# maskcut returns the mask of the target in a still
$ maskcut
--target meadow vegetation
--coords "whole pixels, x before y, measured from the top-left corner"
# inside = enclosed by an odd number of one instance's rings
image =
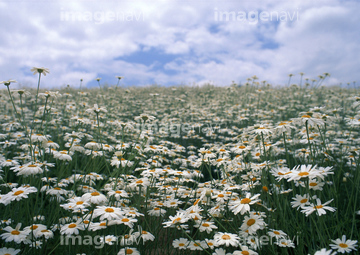
[[[295,84],[277,88],[254,77],[241,86],[236,84],[226,87],[207,86],[141,87],[101,86],[95,89],[74,89],[70,87],[59,90],[46,90],[41,87],[40,79],[46,79],[47,69],[35,68],[34,72],[39,78],[38,89],[12,89],[14,80],[2,81],[0,131],[0,229],[1,254],[226,254],[316,254],[357,253],[360,236],[360,168],[359,164],[360,142],[360,96],[358,88],[331,87],[305,80]]]

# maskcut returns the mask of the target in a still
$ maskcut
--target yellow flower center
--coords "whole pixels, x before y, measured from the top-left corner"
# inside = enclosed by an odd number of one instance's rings
[[[305,203],[309,200],[305,198],[301,200],[300,199],[300,203]]]
[[[15,230],[11,231],[11,234],[14,235],[18,235],[21,233],[19,231]]]
[[[181,220],[181,218],[179,217],[175,219],[174,218],[173,223],[175,223]]]
[[[250,253],[247,251],[242,251],[241,254],[245,255],[249,255]]]
[[[250,226],[251,226],[256,222],[255,219],[250,219],[247,221],[247,225]]]
[[[241,200],[241,204],[249,204],[251,201],[251,199],[247,198],[245,198]]]
[[[133,254],[133,250],[131,249],[127,249],[126,252],[126,254]]]
[[[99,196],[101,194],[98,192],[93,192],[92,191],[91,196]]]
[[[68,228],[75,228],[77,225],[73,223],[69,225]]]
[[[279,235],[280,235],[280,232],[276,231],[273,231],[274,234]]]
[[[348,245],[344,243],[340,243],[339,246],[342,248],[347,248],[348,246]]]
[[[307,172],[301,172],[297,174],[300,176],[306,176],[310,174]]]
[[[202,226],[207,227],[211,226],[207,223],[203,223]]]
[[[221,237],[223,240],[230,240],[231,238],[229,235],[225,234]]]
[[[76,202],[76,205],[80,205],[84,203],[83,201],[80,201]]]
[[[15,195],[16,196],[21,194],[25,192],[21,190],[18,191],[17,191],[12,195]]]
[[[110,208],[106,208],[105,211],[106,212],[110,213],[114,212],[114,209]]]
[[[129,219],[125,218],[124,219],[123,217],[122,222],[129,222]]]

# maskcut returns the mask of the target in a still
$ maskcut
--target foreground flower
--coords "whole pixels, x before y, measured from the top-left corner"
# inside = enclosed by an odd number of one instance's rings
[[[250,215],[250,217],[246,216],[245,217],[243,223],[240,228],[241,228],[242,231],[247,231],[247,233],[251,234],[255,234],[257,230],[262,229],[266,226],[266,224],[262,218],[258,215]]]
[[[110,220],[117,220],[121,218],[124,213],[125,212],[122,212],[120,208],[113,207],[99,206],[94,211],[93,217],[95,218],[99,216],[101,221],[105,219]]]
[[[305,213],[306,216],[308,216],[314,212],[315,211],[316,211],[318,216],[320,216],[326,214],[326,211],[324,210],[328,210],[332,212],[333,212],[337,209],[329,206],[326,206],[334,200],[332,199],[323,204],[321,203],[320,199],[316,199],[317,205],[312,204],[311,206],[307,206],[302,208],[304,209],[300,211],[303,213]]]
[[[229,202],[230,208],[235,215],[239,213],[239,211],[242,215],[250,211],[250,205],[252,205],[261,200],[257,199],[260,195],[261,194],[257,194],[250,198],[251,194],[249,193],[247,193],[245,198],[234,201]]]
[[[24,241],[29,233],[28,231],[21,231],[20,229],[22,224],[20,223],[19,222],[15,228],[15,229],[9,226],[5,227],[3,230],[8,232],[0,235],[1,238],[5,240],[5,242],[9,242],[13,241],[19,244],[20,243]]]
[[[295,248],[295,244],[289,239],[288,239],[282,238],[284,239],[280,239],[274,243],[281,247],[288,247]]]
[[[188,245],[189,247],[190,241],[188,239],[184,238],[181,238],[173,240],[173,243],[172,244],[174,248],[183,249],[187,249]]]
[[[353,240],[346,240],[346,235],[344,235],[343,234],[342,239],[330,240],[335,244],[330,244],[330,247],[338,252],[345,253],[345,252],[348,253],[352,252],[353,250],[356,251],[356,246],[357,241]]]
[[[107,200],[106,196],[96,191],[95,191],[91,193],[85,193],[82,197],[83,200],[94,204],[101,204],[106,202]]]
[[[219,245],[224,245],[228,246],[230,245],[236,247],[238,247],[240,244],[240,238],[237,234],[219,232],[214,235],[214,241]]]
[[[135,248],[124,248],[120,250],[117,255],[130,255],[128,254],[135,255],[140,255],[140,252]]]
[[[170,221],[164,222],[161,224],[165,225],[164,228],[169,227],[173,227],[181,225],[189,220],[189,219],[188,215],[182,212],[178,212],[175,216],[169,216]]]
[[[332,251],[333,250],[327,250],[324,248],[319,251],[316,251],[314,255],[330,255],[334,254],[334,255],[337,253]]]
[[[277,239],[282,238],[286,238],[287,236],[287,234],[281,230],[277,230],[271,229],[270,230],[268,233],[269,236],[271,237],[275,237]]]
[[[310,205],[310,201],[309,194],[300,195],[296,194],[295,197],[292,198],[294,201],[291,202],[292,208],[297,208],[298,210],[307,206]]]
[[[82,222],[81,224],[81,220],[78,220],[78,221],[74,223],[66,224],[65,225],[61,227],[60,233],[63,235],[77,235],[79,234],[79,230],[84,230],[85,228],[85,226]]]
[[[233,255],[258,255],[258,253],[252,250],[251,250],[246,246],[241,246],[240,249],[241,247],[241,251],[234,251]]]
[[[290,174],[286,177],[289,177],[287,178],[289,182],[295,180],[299,181],[300,179],[309,177],[307,178],[313,179],[317,177],[323,178],[321,172],[320,173],[318,169],[316,169],[316,166],[308,165],[299,165],[301,166],[297,166],[292,169]]]
[[[21,250],[17,249],[16,250],[13,248],[9,248],[3,247],[5,248],[0,248],[0,255],[14,255],[18,254]]]
[[[48,68],[40,67],[41,68],[37,67],[34,67],[29,71],[33,72],[34,75],[38,73],[41,74],[43,74],[45,76],[50,72]]]
[[[8,80],[6,81],[1,81],[0,84],[5,84],[3,85],[8,86],[12,83],[16,83],[16,80]]]
[[[211,254],[214,255],[233,255],[230,253],[226,253],[226,250],[222,248],[219,248],[215,249],[215,251]]]
[[[208,234],[215,229],[219,228],[215,225],[214,224],[216,223],[209,221],[205,221],[207,222],[200,222],[197,224],[193,226],[200,229],[198,230],[201,232],[202,232],[206,231]]]

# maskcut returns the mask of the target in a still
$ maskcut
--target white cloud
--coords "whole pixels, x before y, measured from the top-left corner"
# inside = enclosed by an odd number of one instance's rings
[[[91,1],[11,2],[1,3],[0,22],[12,25],[1,27],[2,37],[0,44],[0,80],[15,79],[23,83],[36,85],[37,79],[28,71],[33,66],[46,66],[51,72],[44,80],[44,86],[53,87],[69,84],[78,85],[81,78],[86,82],[90,82],[101,74],[105,77],[101,82],[116,83],[114,75],[123,75],[130,85],[141,85],[153,83],[164,84],[203,82],[211,81],[219,85],[228,85],[232,80],[245,82],[248,77],[256,75],[262,80],[266,80],[277,84],[287,84],[288,74],[303,72],[311,79],[324,72],[328,72],[332,75],[329,81],[335,83],[359,80],[358,68],[360,56],[360,37],[358,33],[360,26],[360,19],[357,14],[360,10],[360,5],[356,0],[344,2],[334,0],[277,2],[269,1],[250,1],[240,2],[226,1],[188,2],[159,0],[149,3],[145,1],[103,2],[101,4]],[[220,11],[237,13],[242,12],[248,13],[263,12],[286,15],[287,19],[282,21],[266,21],[247,16],[248,20],[220,21],[215,19]],[[148,61],[134,63],[114,59],[131,55],[140,51],[149,51],[160,52],[177,57],[153,59],[156,65],[147,66]]]

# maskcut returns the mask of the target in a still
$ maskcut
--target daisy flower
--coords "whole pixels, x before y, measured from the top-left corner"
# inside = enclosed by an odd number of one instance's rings
[[[194,241],[190,241],[190,242],[188,246],[189,249],[192,250],[202,250],[207,246],[205,242],[204,241],[196,240]]]
[[[173,240],[173,243],[172,244],[174,248],[183,249],[187,249],[188,245],[189,247],[190,241],[188,239],[184,238],[181,238]]]
[[[65,225],[61,227],[60,233],[63,235],[77,235],[79,234],[79,230],[84,230],[85,228],[85,226],[82,222],[81,224],[81,220],[76,221],[78,222],[66,224]]]
[[[158,207],[154,207],[154,208],[148,211],[148,214],[151,216],[155,216],[159,217],[165,215],[166,211],[167,210]]]
[[[140,255],[140,252],[135,248],[124,248],[120,250],[117,254],[118,255],[130,255],[128,254],[135,255]]]
[[[169,216],[170,221],[165,222],[161,223],[166,226],[163,227],[173,227],[178,226],[188,221],[189,219],[188,215],[186,213],[182,212],[178,212],[175,216]]]
[[[213,249],[218,246],[216,242],[214,240],[205,238],[206,245],[211,249]]]
[[[215,249],[215,251],[211,254],[214,255],[233,255],[230,253],[226,253],[226,250],[222,248],[219,248]]]
[[[276,244],[280,247],[288,247],[295,248],[295,244],[289,239],[283,238],[279,239],[274,243]]]
[[[47,239],[53,238],[54,235],[52,231],[47,229],[43,229],[39,231],[38,231],[37,235],[39,236],[37,237],[45,237],[43,238]]]
[[[113,235],[106,235],[105,237],[101,237],[100,239],[101,243],[105,243],[109,245],[114,245],[115,243],[116,241],[117,243],[117,237]]]
[[[106,196],[96,191],[95,191],[91,193],[85,193],[82,197],[84,200],[85,201],[89,202],[93,204],[102,204],[106,202],[107,200]]]
[[[330,255],[334,254],[334,255],[337,253],[332,251],[333,250],[326,250],[326,248],[324,248],[320,250],[315,252],[314,255]]]
[[[326,206],[334,200],[332,199],[323,204],[321,203],[320,199],[316,198],[317,205],[311,204],[311,206],[307,206],[302,208],[304,209],[300,211],[303,213],[305,213],[306,216],[308,216],[314,212],[315,211],[316,211],[318,216],[320,216],[326,214],[326,211],[324,210],[328,210],[332,212],[333,212],[337,209],[329,206]]]
[[[28,198],[28,195],[37,191],[37,189],[36,188],[18,187],[20,188],[16,188],[12,189],[12,191],[8,193],[4,199],[4,200],[15,201],[13,200],[19,201],[24,198]]]
[[[143,243],[145,243],[147,241],[153,241],[155,240],[155,236],[153,235],[149,232],[142,230],[141,232],[141,236],[139,236],[143,239]]]
[[[59,152],[58,151],[54,151],[54,158],[64,161],[72,161],[72,157],[70,156],[74,153],[66,150],[63,150]]]
[[[31,234],[29,235],[36,237],[34,238],[39,238],[41,235],[41,231],[47,229],[47,227],[45,225],[41,224],[34,224],[30,226],[24,228],[24,232],[25,231],[29,233]]]
[[[48,68],[40,67],[34,67],[29,71],[33,72],[34,75],[38,73],[41,74],[43,74],[45,76],[50,72]]]
[[[0,235],[1,238],[5,240],[5,242],[9,242],[13,241],[19,244],[25,240],[29,233],[29,231],[21,231],[20,229],[22,224],[20,223],[19,222],[15,228],[15,229],[9,226],[5,227],[3,230],[8,232]]]
[[[14,248],[10,248],[2,247],[4,248],[0,248],[0,255],[15,255],[19,253],[20,252],[22,251],[18,249],[15,250]]]
[[[105,219],[110,220],[117,220],[121,218],[124,213],[120,208],[103,206],[97,206],[97,209],[94,210],[93,217],[96,218],[100,216],[100,219],[101,221]]]
[[[242,251],[235,251],[234,250],[233,255],[258,255],[258,253],[254,251],[253,251],[246,246],[240,246],[241,250]]]
[[[29,163],[27,164],[22,166],[15,169],[14,168],[14,172],[17,172],[17,176],[22,175],[26,177],[26,176],[39,174],[43,173],[43,169],[40,166],[40,164],[34,163]]]
[[[303,178],[308,178],[312,179],[318,177],[322,177],[321,173],[316,169],[316,166],[308,165],[302,165],[300,166],[294,167],[289,175],[288,182],[295,180],[298,181]]]
[[[247,231],[247,233],[251,234],[255,234],[257,230],[262,229],[266,226],[266,224],[262,218],[260,217],[262,216],[252,214],[252,215],[249,216],[251,217],[245,216],[243,223],[240,228],[243,231]]]
[[[239,236],[235,234],[229,233],[228,233],[219,232],[214,235],[214,241],[219,245],[224,245],[228,246],[230,245],[236,247],[240,245],[240,240]]]
[[[68,199],[69,203],[59,205],[64,208],[66,210],[71,210],[74,212],[85,212],[89,210],[85,208],[88,207],[90,207],[90,203],[87,202],[84,198],[80,197],[75,197]]]
[[[123,224],[126,225],[131,228],[133,228],[134,223],[137,222],[137,219],[125,217],[124,217],[121,219],[115,221],[119,224]]]
[[[282,238],[286,238],[287,236],[287,234],[281,230],[277,230],[271,229],[269,230],[271,231],[267,232],[268,234],[271,238],[275,237],[277,239]]]
[[[208,221],[204,222],[200,222],[193,227],[199,228],[199,231],[202,232],[206,231],[208,234],[213,231],[213,230],[218,228],[215,224],[214,226],[214,222]]]
[[[305,206],[310,205],[309,196],[309,194],[301,195],[296,194],[295,197],[292,198],[294,201],[291,202],[292,208],[297,208],[299,210],[300,208],[304,208]]]
[[[251,193],[247,193],[245,198],[236,200],[237,201],[232,201],[229,203],[230,209],[235,215],[239,213],[240,211],[241,215],[242,215],[249,211],[250,211],[250,205],[252,205],[260,201],[260,199],[256,199],[261,195],[259,194],[253,195],[250,199]]]
[[[354,249],[354,251],[358,250],[356,248],[357,244],[355,244],[359,241],[351,240],[346,240],[346,235],[343,235],[341,239],[331,240],[334,244],[330,244],[330,247],[338,252],[345,253],[345,252],[348,253],[352,252]]]

